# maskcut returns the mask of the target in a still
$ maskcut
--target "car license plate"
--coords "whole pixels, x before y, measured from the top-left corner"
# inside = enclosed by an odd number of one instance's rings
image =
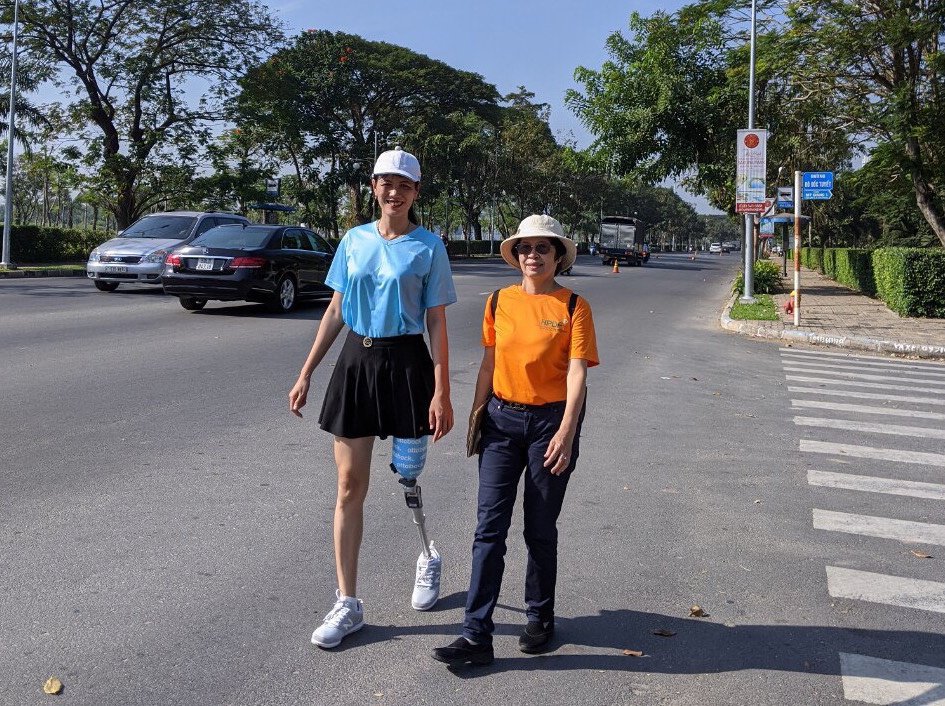
[[[123,266],[115,265],[105,265],[105,273],[127,273],[127,267]]]
[[[195,270],[213,270],[213,260],[210,258],[199,258]]]

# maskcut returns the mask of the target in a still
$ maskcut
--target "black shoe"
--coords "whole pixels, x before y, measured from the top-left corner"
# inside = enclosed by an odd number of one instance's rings
[[[554,619],[546,621],[530,620],[523,631],[519,639],[519,647],[522,652],[532,654],[539,653],[545,650],[554,633]]]
[[[446,647],[436,648],[432,651],[432,657],[436,660],[451,666],[467,664],[484,665],[492,663],[494,659],[493,648],[491,644],[472,644],[463,637],[460,637]]]

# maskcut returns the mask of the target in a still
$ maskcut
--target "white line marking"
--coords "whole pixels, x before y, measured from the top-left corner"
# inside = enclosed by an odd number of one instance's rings
[[[815,417],[795,416],[794,423],[799,426],[804,426],[836,429],[903,436],[933,439],[945,439],[945,430],[936,428],[899,425],[869,422],[863,422]]]
[[[945,375],[945,365],[939,364],[920,366],[894,362],[878,362],[850,357],[827,357],[814,359],[804,356],[797,356],[790,354],[782,354],[781,358],[783,362],[789,363],[822,364],[834,364],[847,363],[846,368],[874,368],[889,369],[897,371],[919,371],[933,375]]]
[[[945,500],[945,485],[932,483],[919,482],[816,470],[808,470],[808,481],[810,485],[867,492],[873,492],[938,500]]]
[[[822,510],[813,508],[813,525],[814,529],[890,539],[908,543],[945,546],[945,525],[941,525],[888,518]]]
[[[836,373],[840,374],[878,374],[883,373],[877,379],[901,379],[907,381],[927,379],[931,378],[937,381],[945,380],[945,373],[891,369],[866,368],[848,365],[837,365],[825,363],[818,361],[808,361],[786,360],[782,359],[782,364],[787,370],[789,366],[796,366],[805,370],[812,372],[833,374],[833,370],[848,371],[850,373]]]
[[[909,704],[927,706],[945,706],[945,669],[923,665],[882,659],[869,656],[840,652],[842,682],[845,699],[886,706]]]
[[[941,454],[892,449],[888,449],[857,445],[824,442],[800,439],[800,451],[806,452],[875,459],[899,462],[945,467],[945,455]]]
[[[829,595],[836,598],[843,598],[897,606],[941,613],[945,613],[945,583],[881,574],[831,566],[826,566]]]
[[[786,380],[798,382],[817,383],[844,386],[851,386],[875,389],[895,390],[938,394],[940,390],[932,390],[924,389],[924,385],[920,387],[867,382],[839,380],[831,378],[823,378],[802,376],[786,375]]]
[[[896,395],[839,390],[832,390],[817,388],[812,388],[789,386],[787,391],[796,393],[813,394],[854,398],[861,399],[892,401],[909,403],[939,405],[945,406],[945,398],[941,399],[920,397],[913,397]]]
[[[941,386],[945,387],[945,380],[928,378],[909,377],[898,373],[893,373],[882,375],[824,370],[825,367],[840,367],[835,366],[803,365],[805,366],[784,365],[784,371],[811,374],[821,374],[842,377],[851,379],[881,381],[896,380],[923,385]]]
[[[905,409],[852,404],[825,402],[810,400],[801,400],[791,399],[794,408],[818,409],[866,414],[906,417],[937,420],[945,420],[945,413],[928,412]]]
[[[894,358],[875,356],[845,354],[834,351],[818,351],[787,348],[782,347],[778,350],[783,353],[817,357],[840,357],[858,361],[873,361],[891,364],[898,364],[899,360]],[[917,367],[927,366],[933,368],[942,368],[943,364],[936,361],[916,360],[903,360],[901,364]]]

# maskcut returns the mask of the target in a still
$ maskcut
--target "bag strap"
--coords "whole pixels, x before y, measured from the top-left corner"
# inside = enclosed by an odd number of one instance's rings
[[[567,307],[569,319],[573,319],[573,317],[579,297],[577,293],[572,292],[569,298]],[[500,289],[494,291],[490,300],[490,304],[491,314],[494,322],[496,313],[498,300]]]

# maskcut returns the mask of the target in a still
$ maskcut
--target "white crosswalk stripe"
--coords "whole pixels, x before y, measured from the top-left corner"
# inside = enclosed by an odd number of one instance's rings
[[[925,438],[945,439],[945,429],[887,424],[871,422],[861,422],[850,420],[841,420],[817,417],[795,416],[794,423],[799,426],[804,426],[836,429],[912,437]]]
[[[847,397],[853,399],[866,399],[921,404],[938,405],[945,406],[945,397],[941,398],[915,397],[877,393],[872,393],[843,390],[831,390],[819,388],[811,388],[790,386],[786,389],[790,392],[805,394],[813,394],[825,396],[832,396]]]
[[[945,583],[883,574],[827,565],[828,592],[831,597],[865,601],[872,603],[879,603],[940,613],[945,613]]]
[[[799,382],[816,383],[877,389],[931,393],[945,395],[945,390],[932,389],[928,389],[923,385],[915,386],[848,380],[839,380],[832,378],[813,377],[809,376],[785,375],[786,380],[790,381]]]
[[[945,706],[945,669],[884,659],[851,653],[840,653],[842,685],[845,699],[883,705]]]
[[[808,470],[808,481],[810,485],[867,492],[881,493],[937,500],[945,500],[945,484],[930,483],[833,472],[817,470]]]
[[[930,544],[945,546],[945,525],[925,523],[823,510],[815,508],[813,512],[813,525],[815,529],[876,537],[917,544]]]
[[[940,420],[945,421],[945,413],[928,412],[924,411],[865,405],[826,402],[820,401],[791,399],[792,406],[796,408],[825,410],[875,415],[909,417],[919,419]]]
[[[888,540],[916,546],[945,546],[945,525],[884,516],[884,512],[859,513],[862,506],[885,508],[883,496],[899,496],[897,515],[905,502],[920,504],[925,515],[930,503],[945,501],[945,484],[897,477],[901,475],[934,474],[929,480],[938,480],[945,465],[945,409],[945,364],[781,348],[781,360],[797,428],[801,431],[798,450],[814,458],[858,464],[860,473],[841,473],[813,468],[807,471],[808,486],[824,489],[815,497],[830,505],[812,508],[812,526],[815,530],[858,537],[865,541],[881,542]],[[847,650],[840,653],[842,687],[845,699],[874,704],[945,706],[945,664],[935,666],[888,660]],[[912,576],[877,573],[850,566],[850,557],[840,557],[825,568],[829,596],[945,615],[945,583]],[[847,443],[863,435],[874,435],[875,443]],[[844,502],[855,503],[857,512],[843,512]],[[895,449],[881,444],[885,437]],[[884,420],[907,422],[892,425]],[[865,495],[843,494],[852,490]],[[837,548],[850,545],[838,541]],[[817,439],[806,438],[816,432]]]

